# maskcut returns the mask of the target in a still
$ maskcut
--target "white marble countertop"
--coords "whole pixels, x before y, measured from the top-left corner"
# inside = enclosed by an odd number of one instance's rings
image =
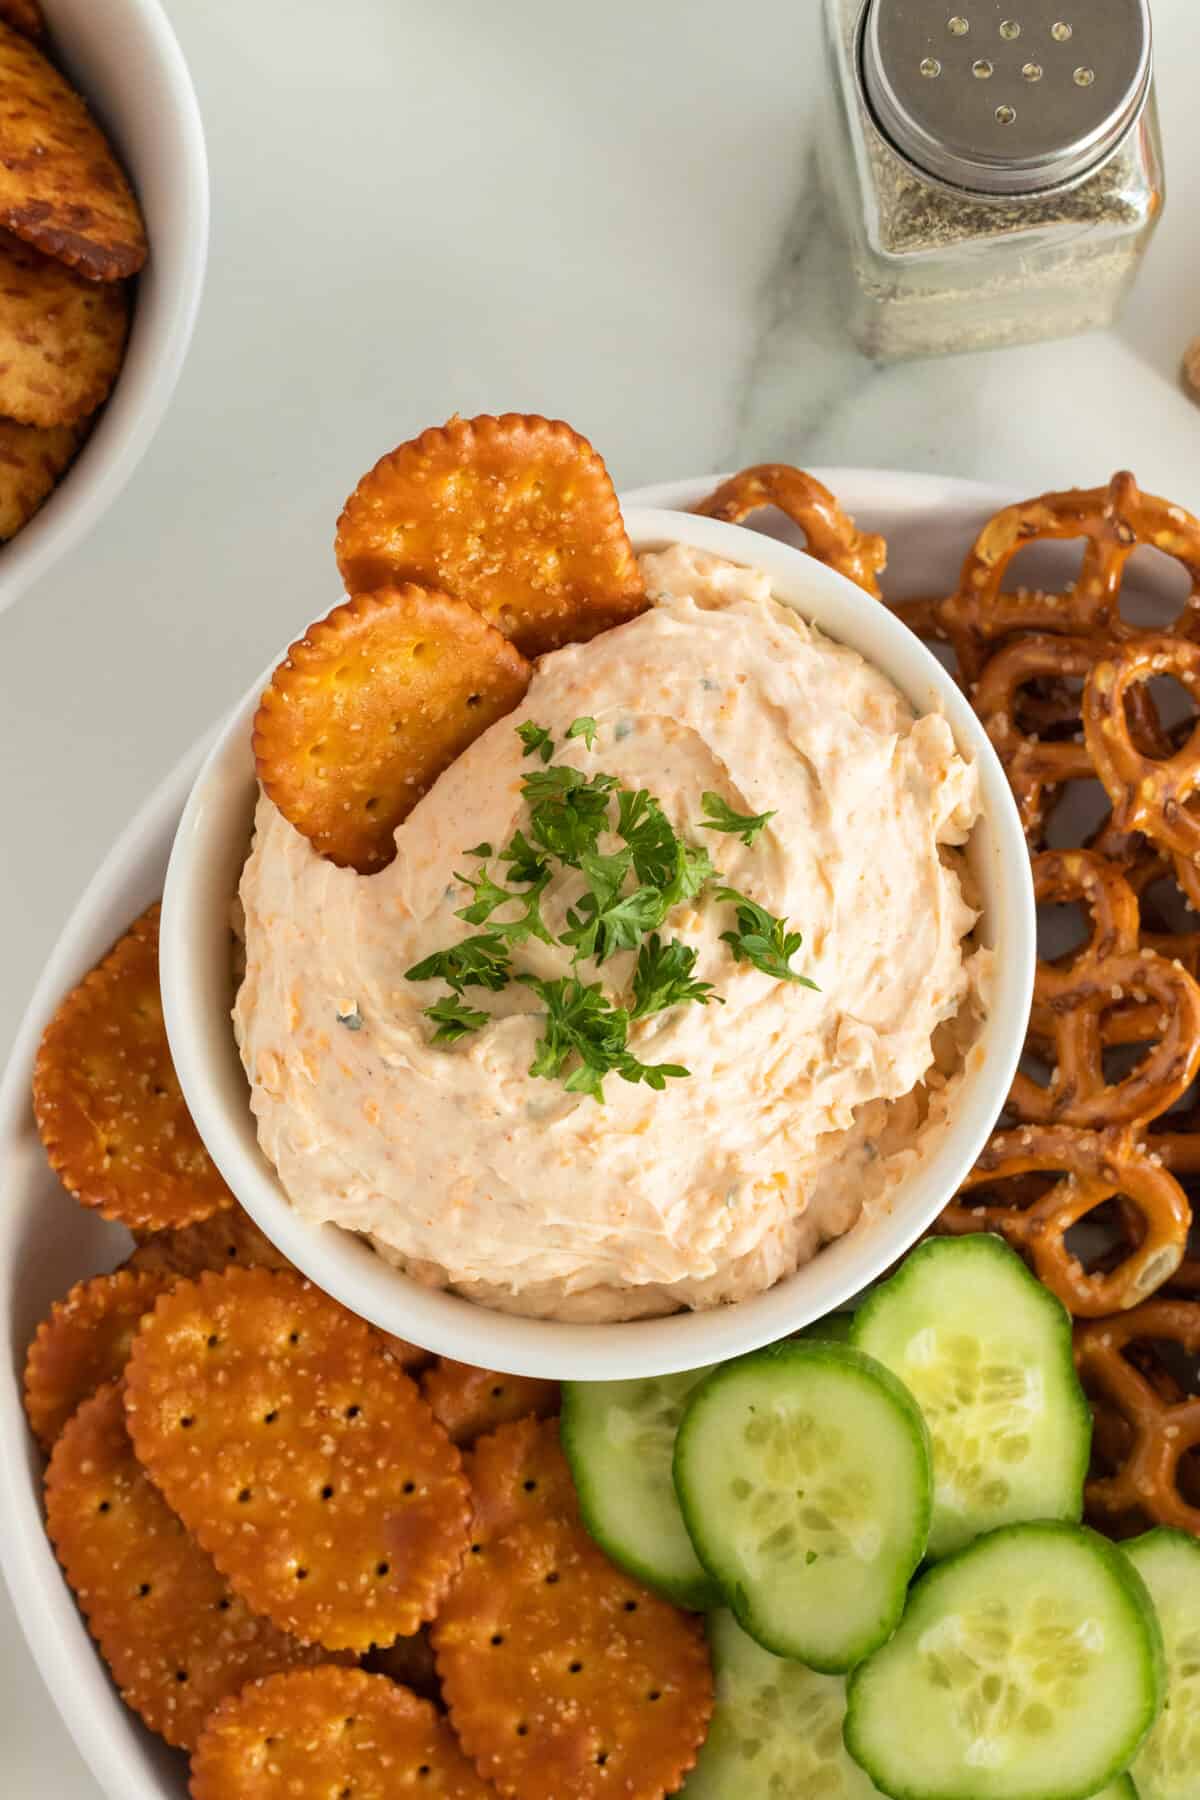
[[[1124,464],[1147,486],[1200,510],[1200,412],[1177,385],[1179,354],[1200,325],[1200,114],[1195,99],[1200,13],[1193,0],[1155,0],[1160,97],[1170,190],[1166,215],[1120,329],[1063,343],[876,369],[841,340],[811,167],[821,69],[817,0],[693,0],[685,7],[617,0],[597,8],[530,0],[498,9],[490,0],[290,0],[170,0],[206,116],[214,185],[214,232],[207,294],[189,364],[163,430],[124,495],[88,541],[0,621],[0,747],[6,843],[0,862],[0,1054],[9,1044],[37,970],[84,882],[138,801],[276,649],[338,596],[331,544],[337,510],[358,475],[386,448],[452,411],[537,410],[564,416],[593,438],[623,486],[767,458],[913,468],[1012,482],[1024,490],[1097,482]],[[98,1800],[0,1599],[0,1738],[5,1796]]]

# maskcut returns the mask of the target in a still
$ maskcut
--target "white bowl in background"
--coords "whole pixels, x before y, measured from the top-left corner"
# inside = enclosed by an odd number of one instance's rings
[[[60,556],[81,540],[120,493],[152,440],[176,386],[194,326],[203,286],[209,231],[209,186],[203,127],[194,88],[179,45],[158,0],[44,0],[55,59],[86,99],[115,147],[136,190],[146,222],[151,254],[137,282],[134,312],[124,361],[114,389],[74,464],[29,523],[0,549],[0,613],[18,599]]]
[[[86,1212],[62,1189],[47,1163],[35,1130],[30,1097],[33,1061],[41,1033],[60,1000],[162,888],[173,839],[208,745],[201,742],[162,781],[122,834],[78,902],[36,985],[0,1083],[0,1177],[5,1198],[0,1213],[0,1331],[8,1353],[0,1369],[0,1560],[34,1659],[82,1756],[109,1800],[187,1800],[186,1760],[150,1734],[122,1703],[87,1632],[45,1535],[41,1499],[41,1458],[26,1426],[21,1401],[21,1377],[26,1347],[40,1318],[74,1281],[118,1263],[130,1248],[128,1234]],[[943,591],[953,583],[967,544],[987,517],[1019,496],[1011,489],[922,474],[849,469],[817,471],[866,529],[885,532],[903,592]],[[686,509],[710,491],[718,476],[669,483],[629,496],[627,503]],[[786,538],[791,528],[767,514],[764,528]]]
[[[230,905],[249,846],[257,789],[250,733],[263,682],[256,682],[221,730],[185,808],[168,869],[161,926],[160,960],[164,1010],[175,1066],[200,1133],[230,1187],[262,1229],[306,1275],[352,1310],[389,1332],[461,1361],[532,1376],[615,1379],[687,1369],[741,1354],[796,1330],[834,1309],[887,1269],[931,1223],[957,1189],[984,1144],[1005,1099],[1022,1048],[1029,1014],[1036,934],[1030,866],[1012,793],[987,735],[956,684],[920,641],[876,599],[789,543],[695,514],[635,507],[625,517],[638,552],[679,541],[767,571],[776,595],[888,674],[920,713],[944,712],[960,749],[980,765],[982,813],[967,852],[983,899],[979,933],[996,951],[993,1001],[970,1059],[951,1123],[911,1175],[851,1230],[765,1293],[712,1309],[619,1323],[572,1323],[506,1314],[414,1280],[374,1253],[365,1240],[332,1224],[313,1223],[293,1209],[271,1164],[259,1149],[250,1096],[230,1023]]]

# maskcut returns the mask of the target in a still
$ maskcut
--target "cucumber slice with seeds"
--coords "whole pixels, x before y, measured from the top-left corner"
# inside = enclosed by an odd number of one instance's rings
[[[764,1648],[827,1673],[845,1671],[890,1635],[903,1609],[907,1583],[925,1550],[931,1507],[931,1470],[928,1434],[913,1399],[887,1370],[849,1346],[791,1340],[720,1367],[692,1392],[675,1441],[674,1478],[685,1522],[698,1555],[740,1623]]]
[[[643,1380],[565,1383],[563,1389],[561,1439],[576,1486],[582,1518],[590,1534],[615,1562],[681,1606],[703,1611],[720,1603],[717,1589],[698,1561],[683,1521],[671,1476],[676,1432],[688,1395],[710,1371],[703,1368],[677,1375]]]
[[[1161,1717],[1131,1769],[1141,1800],[1194,1800],[1200,1789],[1200,1542],[1181,1531],[1159,1528],[1121,1546],[1147,1585],[1162,1625],[1167,1659],[1167,1702]]]
[[[915,1584],[903,1620],[891,1640],[854,1671],[849,1680],[845,1740],[851,1755],[892,1800],[1090,1800],[1129,1768],[1159,1715],[1166,1681],[1162,1637],[1147,1588],[1120,1549],[1083,1527],[1048,1521],[999,1528],[933,1568]]]
[[[870,1296],[856,1313],[851,1342],[889,1367],[912,1392],[927,1419],[933,1443],[935,1499],[929,1557],[942,1557],[996,1526],[1031,1519],[1080,1520],[1091,1437],[1091,1413],[1074,1369],[1070,1320],[1061,1303],[1035,1280],[1017,1255],[996,1236],[931,1239],[911,1252],[900,1270]]]
[[[846,1685],[844,1676],[819,1674],[800,1663],[775,1657],[745,1634],[726,1610],[711,1614],[708,1625],[715,1675],[715,1707],[708,1737],[682,1790],[683,1800],[880,1800],[878,1789],[848,1755],[842,1738]]]

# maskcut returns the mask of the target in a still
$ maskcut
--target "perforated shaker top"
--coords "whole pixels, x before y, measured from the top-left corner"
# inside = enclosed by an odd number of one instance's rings
[[[1138,118],[1148,90],[1151,70],[1151,33],[1148,0],[866,0],[860,34],[860,76],[867,104],[881,132],[912,165],[937,180],[984,195],[1009,196],[1043,192],[1079,178],[1111,153]]]

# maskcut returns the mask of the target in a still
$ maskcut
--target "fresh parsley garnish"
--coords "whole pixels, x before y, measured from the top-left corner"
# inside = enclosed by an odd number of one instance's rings
[[[802,947],[802,934],[788,931],[786,920],[775,916],[736,889],[723,885],[715,891],[715,899],[733,904],[736,909],[736,929],[721,933],[722,941],[730,945],[735,960],[750,962],[768,975],[816,990],[818,984],[790,969],[790,958]]]
[[[522,943],[532,936],[548,944],[554,942],[541,916],[540,898],[551,877],[551,870],[543,865],[533,883],[520,894],[498,885],[484,869],[476,879],[456,870],[455,878],[471,889],[475,896],[471,904],[457,912],[457,916],[472,924],[489,924],[491,933],[510,945]],[[512,904],[519,906],[520,910],[514,919],[498,920],[493,916],[501,907]]]
[[[618,785],[616,777],[604,774],[587,777],[571,767],[555,766],[533,771],[524,778],[522,789],[531,806],[530,833],[535,843],[566,865],[578,868],[583,853],[596,849],[601,834],[608,824],[608,812],[611,794]]]
[[[458,1042],[463,1036],[480,1029],[488,1023],[489,1015],[484,1011],[465,1006],[457,994],[452,994],[423,1009],[424,1015],[438,1026],[432,1040],[433,1044]]]
[[[669,881],[664,889],[665,911],[680,903],[696,898],[704,889],[709,881],[718,878],[718,873],[707,852],[702,846],[693,845],[679,838],[676,842],[675,864]]]
[[[554,753],[554,744],[550,731],[529,721],[517,728],[517,733],[525,747],[524,756],[539,754],[543,763],[549,763]]]
[[[708,893],[735,908],[736,928],[721,934],[736,961],[748,961],[774,978],[814,989],[816,984],[789,966],[803,939],[767,910],[722,881],[707,850],[676,832],[658,800],[647,788],[626,789],[615,775],[553,764],[554,742],[550,731],[530,721],[517,729],[527,756],[537,759],[520,783],[530,820],[498,853],[485,841],[466,853],[482,862],[494,859],[505,870],[500,880],[488,870],[454,876],[473,896],[456,916],[486,930],[409,968],[408,980],[443,979],[452,992],[424,1010],[437,1029],[432,1042],[450,1044],[488,1024],[489,1014],[464,1004],[461,995],[471,985],[498,992],[514,977],[537,994],[544,1008],[531,1076],[562,1080],[567,1090],[602,1100],[606,1074],[659,1089],[690,1072],[678,1064],[644,1064],[628,1046],[631,1024],[683,1004],[723,1003],[711,983],[695,978],[696,949],[660,932],[673,908]],[[621,1005],[596,982],[586,983],[576,972],[551,980],[511,968],[511,951],[532,938],[572,949],[574,968],[588,961],[599,967],[618,951],[636,952],[628,1004]],[[740,815],[714,792],[704,792],[701,827],[738,835],[748,847],[775,814]],[[576,870],[584,882],[556,941],[541,914],[541,900],[556,871]],[[598,732],[597,720],[585,715],[568,727],[566,739],[583,738],[590,750]]]
[[[675,938],[664,942],[656,931],[641,944],[633,978],[633,1004],[630,1019],[645,1017],[684,1003],[707,1004],[711,998],[724,1005],[720,996],[714,993],[713,984],[693,979],[693,973],[698,951]]]
[[[566,736],[568,740],[580,737],[584,738],[587,749],[591,749],[598,731],[597,721],[592,716],[584,716],[576,719],[568,729]]]
[[[634,866],[632,852],[627,849],[608,855],[585,851],[580,862],[589,889],[567,916],[568,930],[560,940],[574,948],[576,962],[591,958],[599,965],[616,950],[636,948],[647,931],[660,924],[665,911],[664,893],[656,887],[642,885],[624,894],[624,882]]]
[[[529,1074],[546,1079],[562,1079],[568,1092],[585,1094],[603,1103],[603,1077],[614,1072],[630,1083],[644,1082],[660,1091],[669,1078],[685,1078],[690,1072],[678,1064],[644,1064],[627,1048],[629,1013],[613,1005],[598,983],[586,984],[573,977],[546,980],[524,973],[517,978],[536,992],[546,1009],[543,1030]]]
[[[531,846],[521,831],[516,831],[499,857],[500,861],[509,865],[507,879],[518,884],[525,885],[541,882],[548,869],[548,865],[540,853]]]
[[[776,814],[773,809],[757,815],[741,814],[733,810],[721,796],[712,791],[706,791],[701,795],[705,816],[699,821],[701,828],[738,835],[747,847],[752,846],[756,837]]]
[[[435,952],[407,970],[405,977],[409,982],[442,978],[455,993],[460,994],[467,986],[478,986],[490,991],[501,991],[511,978],[507,946],[497,934],[491,933],[471,937],[448,949]]]
[[[643,883],[666,887],[674,875],[677,862],[679,840],[657,800],[644,788],[636,790],[621,789],[618,795],[617,833],[630,848],[637,877]]]

